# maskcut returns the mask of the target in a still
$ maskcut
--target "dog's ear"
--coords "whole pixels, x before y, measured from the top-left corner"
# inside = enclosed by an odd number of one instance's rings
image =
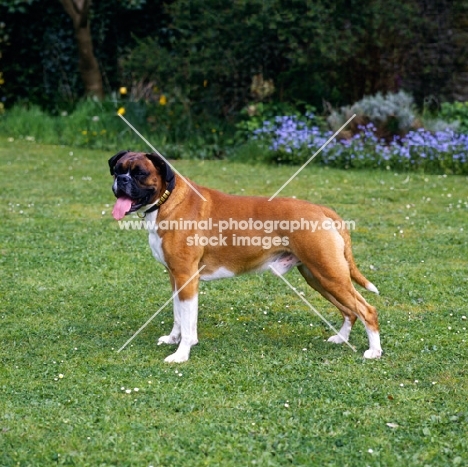
[[[110,174],[113,175],[114,175],[114,170],[115,166],[120,159],[126,154],[130,151],[127,150],[124,150],[117,153],[117,154],[110,158],[108,162],[110,170]]]
[[[164,180],[168,182],[172,181],[174,178],[174,174],[170,166],[166,163],[164,159],[158,155],[154,153],[147,153],[146,156],[160,172]]]

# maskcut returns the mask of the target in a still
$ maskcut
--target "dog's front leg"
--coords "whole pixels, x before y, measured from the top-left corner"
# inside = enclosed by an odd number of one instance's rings
[[[174,297],[173,303],[174,307],[174,327],[169,336],[164,336],[160,339],[160,343],[174,343],[181,341],[176,352],[165,359],[165,362],[174,363],[186,362],[189,358],[191,346],[198,344],[197,326],[198,314],[198,277],[191,280],[184,289],[180,290]],[[175,279],[175,287],[180,286],[187,280],[183,277],[179,277]],[[168,342],[163,338],[167,337]]]
[[[179,344],[181,339],[181,328],[180,307],[176,305],[174,301],[173,306],[173,314],[174,316],[173,327],[169,335],[161,336],[158,340],[158,345],[167,344]],[[174,277],[170,273],[170,277],[173,294],[175,293],[176,289]]]
[[[158,345],[165,344],[178,344],[180,341],[180,315],[179,311],[180,307],[176,306],[175,301],[173,306],[174,310],[174,323],[172,327],[172,330],[168,336],[161,336],[158,340]],[[174,276],[170,274],[172,290],[173,295],[176,290]]]
[[[180,307],[176,306],[174,301],[173,309],[174,319],[173,327],[169,335],[160,336],[158,340],[158,345],[167,344],[178,344],[181,339],[181,322],[180,315],[179,310],[180,312]]]
[[[179,363],[187,361],[189,358],[191,346],[198,344],[197,328],[198,310],[198,294],[195,294],[192,298],[185,300],[181,300],[178,295],[174,299],[174,314],[179,316],[181,337],[179,346],[176,352],[165,359],[165,362],[173,363]]]

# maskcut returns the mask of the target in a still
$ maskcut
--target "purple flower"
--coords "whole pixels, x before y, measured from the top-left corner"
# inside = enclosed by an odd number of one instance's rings
[[[361,166],[390,165],[394,167],[408,167],[408,162],[418,167],[423,167],[427,161],[435,161],[439,163],[441,172],[452,162],[457,161],[461,173],[468,173],[467,157],[468,149],[468,135],[456,133],[452,130],[445,130],[432,133],[422,128],[410,132],[403,137],[396,135],[388,142],[377,138],[375,125],[358,126],[359,131],[351,139],[339,141],[334,139],[322,150],[319,160],[326,164],[332,164],[338,166],[345,166],[357,163]],[[315,125],[313,113],[309,113],[305,117],[291,116],[277,116],[271,121],[264,121],[262,127],[252,132],[252,138],[267,140],[272,153],[287,153],[294,157],[295,162],[304,162],[327,141],[332,134],[331,131],[322,131]]]

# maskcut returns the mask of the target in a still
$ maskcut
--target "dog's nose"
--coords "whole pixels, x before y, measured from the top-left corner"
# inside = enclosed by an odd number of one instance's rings
[[[129,184],[131,180],[130,176],[127,174],[122,174],[117,176],[117,183],[123,185]]]

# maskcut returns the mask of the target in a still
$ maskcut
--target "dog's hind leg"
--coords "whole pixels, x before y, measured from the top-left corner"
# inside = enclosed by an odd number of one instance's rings
[[[329,338],[328,341],[333,343],[340,344],[348,341],[351,330],[357,318],[357,316],[344,307],[335,299],[333,295],[326,291],[315,278],[306,266],[300,265],[298,269],[308,284],[333,304],[341,311],[344,320],[341,328],[337,334]]]
[[[297,267],[308,283],[341,311],[345,319],[341,331],[330,339],[333,343],[347,340],[353,324],[358,317],[365,326],[369,341],[369,348],[364,354],[364,358],[379,358],[382,353],[376,309],[368,303],[354,287],[351,281],[349,266],[344,255],[343,240],[338,232],[330,231],[330,236],[322,236],[320,248],[316,248],[311,251],[302,250],[295,252],[303,264]]]

